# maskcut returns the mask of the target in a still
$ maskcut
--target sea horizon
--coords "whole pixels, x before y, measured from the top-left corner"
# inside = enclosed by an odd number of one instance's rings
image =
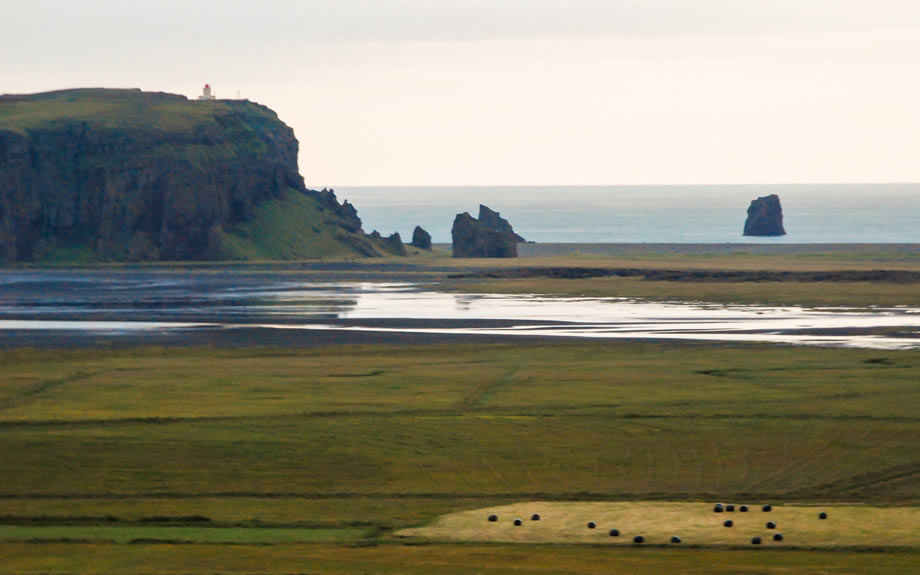
[[[500,212],[525,239],[540,243],[696,243],[907,244],[920,243],[920,183],[907,183],[650,185],[426,186],[372,186],[336,187],[337,195],[355,205],[367,231],[376,230],[385,235],[398,231],[407,243],[416,224],[427,230],[435,243],[449,243],[452,222],[457,213],[468,212],[475,216],[480,203]],[[745,237],[742,232],[750,200],[776,193],[782,202],[786,235],[777,237]]]

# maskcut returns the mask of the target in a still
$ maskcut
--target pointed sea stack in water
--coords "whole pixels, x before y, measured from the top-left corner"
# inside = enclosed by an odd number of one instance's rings
[[[486,258],[506,258],[517,257],[517,243],[524,240],[514,232],[510,224],[496,212],[480,204],[479,219],[473,218],[469,213],[465,212],[456,216],[452,229],[453,257]]]
[[[481,204],[479,207],[479,222],[488,227],[498,231],[513,234],[517,241],[521,243],[526,242],[525,238],[514,232],[510,223],[505,219],[501,217],[500,212],[492,210],[486,206]]]
[[[775,193],[752,201],[747,211],[747,218],[744,228],[744,236],[782,236],[786,234],[783,225],[783,215],[779,197]]]

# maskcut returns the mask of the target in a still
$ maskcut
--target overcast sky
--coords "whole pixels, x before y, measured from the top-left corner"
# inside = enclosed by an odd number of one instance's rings
[[[82,86],[133,87],[196,96],[207,81],[221,98],[241,96],[274,108],[301,141],[301,170],[311,187],[358,185],[653,184],[860,182],[920,182],[920,0],[196,0],[122,1],[109,0],[0,0],[0,93],[25,93]]]

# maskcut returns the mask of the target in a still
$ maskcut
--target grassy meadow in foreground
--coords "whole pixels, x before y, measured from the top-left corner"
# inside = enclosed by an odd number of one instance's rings
[[[540,571],[594,572],[619,565],[634,572],[716,572],[710,550],[624,549],[611,556],[607,548],[534,546],[528,550],[486,544],[408,545],[391,535],[395,530],[422,525],[444,514],[525,502],[740,501],[851,503],[906,507],[920,503],[920,415],[920,352],[606,342],[530,342],[512,345],[346,346],[317,349],[154,349],[47,351],[21,349],[0,352],[0,527],[1,573],[119,571],[131,561],[150,565],[144,572],[353,572],[481,572]],[[795,567],[838,573],[870,572],[884,562],[891,572],[909,572],[919,564],[916,552],[865,553],[866,542],[853,541],[831,554],[815,552],[723,553],[724,572],[769,573]],[[462,562],[452,570],[436,566],[447,555]],[[151,541],[200,541],[171,546]]]

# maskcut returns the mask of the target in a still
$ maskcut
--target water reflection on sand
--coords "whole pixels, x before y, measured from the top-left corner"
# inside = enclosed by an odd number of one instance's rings
[[[688,303],[656,303],[613,298],[560,298],[531,295],[455,294],[435,291],[434,287],[407,283],[322,282],[281,279],[269,273],[101,274],[19,272],[5,275],[0,282],[0,334],[8,341],[27,334],[32,337],[45,332],[66,333],[72,337],[131,336],[200,333],[231,330],[251,330],[374,333],[404,333],[478,336],[598,338],[603,339],[653,339],[775,343],[893,349],[920,348],[920,310],[909,308],[859,310],[707,305]]]

